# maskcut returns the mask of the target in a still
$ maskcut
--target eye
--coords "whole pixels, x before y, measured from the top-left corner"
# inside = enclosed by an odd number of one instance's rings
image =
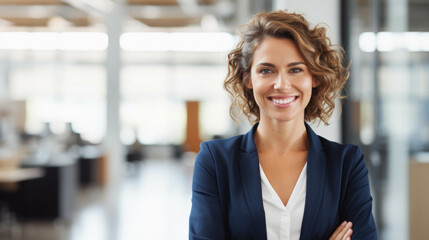
[[[303,69],[301,68],[293,68],[289,71],[292,73],[298,73],[303,71]]]
[[[259,70],[259,73],[264,74],[268,74],[274,72],[272,70],[268,69],[263,69]]]

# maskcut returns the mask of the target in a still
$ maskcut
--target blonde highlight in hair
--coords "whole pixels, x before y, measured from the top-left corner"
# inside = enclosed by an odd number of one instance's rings
[[[317,87],[313,88],[312,95],[309,103],[305,110],[305,121],[313,121],[318,118],[328,126],[329,120],[335,108],[335,100],[338,98],[344,98],[340,93],[349,76],[348,70],[349,66],[343,66],[344,56],[344,52],[341,47],[337,50],[333,49],[330,39],[326,36],[326,29],[322,26],[318,25],[312,29],[309,24],[302,15],[294,13],[289,13],[285,11],[275,11],[273,12],[263,12],[255,15],[249,23],[239,28],[240,40],[236,47],[228,55],[228,72],[224,84],[225,90],[231,95],[232,99],[230,110],[230,114],[236,123],[240,120],[240,115],[244,115],[251,123],[257,123],[260,119],[260,109],[256,102],[253,94],[253,90],[247,87],[250,77],[250,72],[255,51],[265,38],[269,37],[289,39],[294,41],[300,53],[304,59],[314,80],[317,84]]]

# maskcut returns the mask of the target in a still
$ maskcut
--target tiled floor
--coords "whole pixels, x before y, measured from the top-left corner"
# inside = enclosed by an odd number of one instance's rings
[[[135,168],[128,169],[127,173],[113,197],[104,189],[94,187],[81,190],[78,199],[77,210],[72,221],[36,222],[38,221],[24,222],[0,230],[0,239],[5,240],[115,240],[129,240],[140,239],[155,240],[188,239],[188,219],[191,206],[191,188],[192,160],[154,159],[147,159]]]
[[[167,159],[145,159],[141,164],[128,169],[121,183],[113,192],[107,189],[98,187],[80,189],[75,213],[72,221],[29,221],[6,225],[0,222],[0,240],[183,240],[188,239],[188,221],[191,205],[191,186],[194,155],[181,160]],[[381,239],[405,239],[392,234],[388,229],[379,232]],[[0,210],[1,220],[9,217]],[[391,214],[397,214],[393,210]]]

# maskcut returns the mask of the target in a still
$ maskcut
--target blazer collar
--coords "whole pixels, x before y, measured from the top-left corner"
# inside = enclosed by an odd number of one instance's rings
[[[242,153],[238,159],[239,163],[240,173],[242,180],[246,201],[253,225],[254,235],[255,233],[255,239],[267,240],[265,213],[263,207],[260,172],[259,165],[259,159],[257,149],[254,140],[254,133],[258,125],[256,123],[249,132],[243,136],[241,146]]]
[[[320,211],[324,193],[326,178],[326,157],[323,146],[318,135],[316,135],[309,125],[306,123],[307,134],[309,138],[310,143],[310,147],[307,156],[307,174],[306,195],[306,199],[300,239],[302,240],[309,239],[307,240],[314,239],[311,235],[316,224],[318,216]]]
[[[259,165],[259,159],[257,149],[254,140],[254,134],[258,123],[252,127],[250,131],[243,136],[241,146],[242,156],[239,160],[240,170],[246,199],[254,226],[256,239],[266,239],[266,228],[265,215],[263,207],[260,172]],[[326,168],[326,159],[320,139],[306,122],[305,124],[310,145],[307,157],[307,174],[306,199],[300,239],[311,239],[311,232],[316,223],[317,217],[319,213],[323,195],[323,191],[325,186]]]
[[[254,140],[254,134],[256,129],[259,124],[260,123],[255,123],[257,124],[254,124],[250,131],[247,132],[243,137],[241,145],[241,150],[245,152],[248,152],[257,151],[257,149]]]

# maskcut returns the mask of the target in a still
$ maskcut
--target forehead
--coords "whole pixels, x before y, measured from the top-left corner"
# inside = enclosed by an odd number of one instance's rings
[[[261,43],[255,50],[253,58],[253,63],[256,64],[262,61],[277,61],[281,62],[300,61],[304,61],[294,41],[290,39],[286,38],[282,38],[266,37]]]

